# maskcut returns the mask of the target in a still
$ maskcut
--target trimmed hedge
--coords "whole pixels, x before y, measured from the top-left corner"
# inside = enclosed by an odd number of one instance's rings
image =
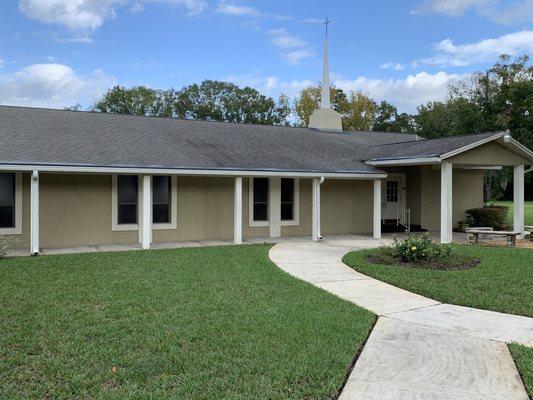
[[[509,207],[497,205],[484,206],[486,207],[470,209],[466,211],[467,223],[472,227],[490,227],[499,230],[508,228],[507,217]]]

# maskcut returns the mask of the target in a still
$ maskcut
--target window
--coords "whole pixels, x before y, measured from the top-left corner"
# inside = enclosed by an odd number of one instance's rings
[[[131,175],[119,175],[117,178],[117,198],[118,216],[117,223],[120,225],[128,225],[137,224],[137,218],[138,212],[137,208],[138,196],[138,177]]]
[[[269,182],[268,178],[253,178],[253,221],[268,221],[268,208],[269,186]]]
[[[153,224],[168,224],[172,222],[171,210],[172,198],[172,191],[171,176],[153,176],[152,180],[153,190]]]
[[[398,202],[398,181],[387,181],[386,188],[386,194],[387,202],[391,203],[395,203]]]
[[[273,209],[279,210],[280,215],[274,216],[275,223],[281,223],[281,226],[295,226],[299,225],[299,179],[270,177],[272,178],[249,178],[249,227],[269,227],[273,220],[270,214],[270,201],[275,198],[279,203],[274,205]]]
[[[16,177],[14,173],[0,173],[0,228],[10,229],[11,228],[15,228],[16,224],[15,208],[16,200],[16,196],[15,187]]]
[[[294,220],[294,192],[295,194],[294,185],[294,179],[282,178],[281,181],[281,221],[290,221]]]

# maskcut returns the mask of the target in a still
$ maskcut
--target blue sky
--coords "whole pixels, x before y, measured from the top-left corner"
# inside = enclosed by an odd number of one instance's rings
[[[320,21],[327,15],[330,19],[330,57],[333,82],[347,91],[362,90],[377,99],[387,99],[404,111],[413,111],[418,104],[445,97],[447,85],[465,77],[468,73],[492,65],[501,51],[516,55],[533,53],[533,0],[502,1],[498,0],[307,1],[197,0],[9,0],[0,3],[0,104],[62,107],[78,103],[88,107],[108,88],[116,84],[128,86],[142,84],[157,88],[179,87],[206,79],[230,80],[241,85],[250,85],[271,96],[284,92],[293,97],[302,88],[320,79],[324,29]]]

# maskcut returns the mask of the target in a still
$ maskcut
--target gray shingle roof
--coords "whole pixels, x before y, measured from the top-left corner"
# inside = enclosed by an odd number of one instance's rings
[[[298,172],[322,172],[377,173],[381,171],[363,162],[365,149],[372,145],[414,140],[417,136],[391,133],[364,132],[350,133],[330,133],[312,129],[224,123],[105,114],[19,107],[0,106],[0,164],[15,164],[159,168],[283,171]]]
[[[390,143],[377,146],[372,146],[367,149],[364,158],[369,161],[386,160],[402,159],[423,158],[438,157],[442,155],[480,141],[501,134],[497,132],[492,132],[488,133],[484,133],[460,136],[414,141],[403,141],[400,143]]]
[[[132,116],[21,107],[0,106],[0,164],[15,164],[67,166],[224,170],[239,171],[265,171],[368,174],[383,172],[364,161],[435,157],[498,134],[489,133],[425,140],[415,135],[409,134],[378,132],[325,132],[315,129],[183,120],[176,119]]]

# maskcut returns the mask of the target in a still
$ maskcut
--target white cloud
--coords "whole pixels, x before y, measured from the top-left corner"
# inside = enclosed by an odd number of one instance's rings
[[[291,64],[295,65],[306,59],[314,57],[315,53],[310,48],[309,44],[305,41],[288,33],[283,27],[279,29],[274,29],[267,31],[267,35],[270,37],[271,43],[282,51],[282,56]]]
[[[3,67],[5,63],[5,61],[4,60],[0,58],[0,69],[3,68]]]
[[[533,22],[533,0],[519,0],[511,3],[501,0],[424,0],[419,7],[411,12],[413,14],[422,14],[429,13],[442,14],[456,17],[461,15],[470,10],[474,10],[481,16],[490,19],[495,22],[504,24],[508,24],[528,22]]]
[[[333,80],[334,85],[348,92],[353,91],[361,91],[368,94],[377,101],[385,100],[397,106],[400,111],[404,112],[414,112],[419,105],[430,101],[443,100],[446,96],[450,85],[466,78],[469,75],[455,74],[449,74],[443,71],[433,74],[422,71],[414,75],[409,75],[402,79],[377,79],[365,77],[358,77],[354,79],[347,79],[342,77],[338,77]]]
[[[323,24],[324,22],[325,21],[320,19],[314,18],[306,18],[301,21],[302,23],[315,24]]]
[[[237,5],[233,3],[229,3],[225,1],[219,1],[216,11],[221,14],[237,16],[260,16],[261,14],[257,9],[249,6],[243,6]]]
[[[25,67],[16,72],[7,74],[0,74],[0,104],[11,105],[20,105],[42,107],[61,108],[78,103],[88,106],[101,97],[106,90],[116,84],[115,78],[106,74],[102,71],[97,69],[87,75],[78,75],[67,65],[52,63],[36,64]]]
[[[448,0],[444,1],[440,0],[426,0],[419,9],[423,12],[428,12],[448,15],[453,16],[457,16],[461,15],[470,9],[485,6],[490,3],[494,3],[494,0]]]
[[[446,65],[459,66],[464,66],[476,63],[488,61],[494,61],[501,54],[508,54],[512,56],[533,53],[533,31],[519,31],[492,39],[487,39],[474,43],[469,44],[457,45],[450,39],[446,39],[433,45],[436,56],[415,61],[415,66],[420,64],[446,66]]]
[[[137,2],[132,5],[129,10],[133,15],[138,14],[143,12],[145,8],[143,4]]]
[[[284,58],[292,65],[296,65],[300,63],[304,60],[307,59],[312,58],[316,55],[315,54],[312,50],[306,49],[299,49],[301,50],[296,50],[288,52],[284,54]]]
[[[93,30],[101,26],[105,20],[116,16],[115,9],[117,5],[124,4],[124,0],[56,0],[52,1],[48,0],[20,0],[19,5],[20,11],[29,17],[45,23],[63,25],[71,29],[76,29]]]
[[[440,72],[433,74],[425,72],[421,72],[415,75],[410,75],[400,79],[381,79],[362,76],[351,79],[332,74],[332,83],[346,92],[361,91],[368,94],[377,101],[385,100],[395,105],[400,112],[408,112],[412,113],[416,111],[416,107],[429,101],[437,101],[445,99],[450,85],[468,77],[468,75],[456,74],[449,74],[445,72]],[[317,81],[306,80],[285,82],[274,76],[261,77],[256,74],[225,77],[224,79],[242,86],[250,86],[270,96],[277,97],[280,93],[284,93],[293,98],[297,96],[303,88],[317,84]]]
[[[116,8],[130,4],[128,0],[19,0],[19,8],[21,12],[30,18],[35,19],[43,23],[60,25],[68,27],[69,29],[90,31],[99,28],[106,20],[114,18],[117,16]],[[157,2],[186,7],[188,11],[188,15],[194,15],[200,13],[207,7],[207,3],[203,0],[139,0],[129,9],[133,12],[138,12],[142,11],[143,3],[152,3]]]
[[[271,38],[272,43],[277,47],[283,49],[287,49],[304,47],[308,44],[306,42],[298,38],[287,33],[286,29],[273,29],[266,32]]]
[[[405,68],[403,64],[399,63],[389,62],[387,62],[380,65],[381,70],[382,69],[391,69],[398,70],[396,71],[402,70]]]

